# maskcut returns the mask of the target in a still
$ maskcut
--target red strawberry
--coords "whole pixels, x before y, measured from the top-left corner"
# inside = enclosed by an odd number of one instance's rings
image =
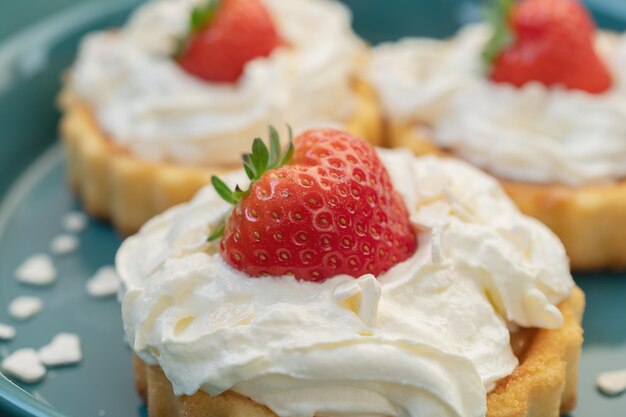
[[[281,45],[281,40],[267,10],[260,0],[209,0],[207,4],[194,10],[191,20],[191,35],[178,58],[178,63],[189,73],[207,81],[231,83],[236,82],[243,72],[246,63],[258,57],[267,57],[277,46]]]
[[[308,131],[298,136],[282,158],[279,154],[279,140],[275,130],[270,128],[271,143],[269,151],[259,138],[254,141],[252,154],[244,156],[246,172],[253,181],[248,191],[232,191],[215,176],[211,179],[220,196],[236,205],[227,219],[220,247],[221,254],[231,266],[251,276],[292,274],[298,279],[318,282],[339,274],[346,274],[356,277],[369,273],[377,275],[411,256],[417,248],[416,236],[403,200],[394,189],[387,171],[370,145],[346,133],[330,129]]]
[[[484,56],[491,69],[490,76],[493,81],[521,86],[531,81],[537,81],[549,86],[560,85],[570,89],[583,90],[592,93],[602,93],[611,87],[612,79],[605,64],[595,51],[594,41],[596,29],[593,20],[582,4],[577,0],[525,0],[515,3],[511,0],[498,0],[499,9],[493,10],[490,16],[494,29],[494,35],[485,49]]]

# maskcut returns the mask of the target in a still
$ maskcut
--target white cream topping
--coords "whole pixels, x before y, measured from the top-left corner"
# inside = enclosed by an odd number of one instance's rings
[[[358,279],[340,275],[321,283],[300,282],[291,277],[251,278],[225,264],[214,244],[206,244],[207,235],[229,208],[210,187],[203,189],[190,203],[173,208],[149,222],[137,235],[126,240],[117,255],[117,269],[123,283],[123,317],[129,345],[148,363],[159,363],[179,396],[203,390],[212,395],[231,389],[269,407],[281,417],[343,416],[442,417],[485,416],[487,392],[518,365],[509,343],[508,324],[556,329],[564,320],[555,305],[569,295],[573,285],[562,245],[544,225],[519,213],[494,179],[460,161],[413,157],[407,150],[379,151],[398,191],[403,195],[420,238],[419,250],[410,258],[373,280],[368,274]],[[232,185],[245,183],[243,173],[234,173],[226,179]]]
[[[91,105],[100,124],[118,143],[129,148],[138,156],[152,160],[169,160],[191,164],[223,164],[236,162],[240,154],[248,149],[252,138],[265,134],[268,124],[283,126],[288,123],[297,131],[312,126],[341,126],[351,114],[355,105],[351,82],[358,71],[359,58],[364,52],[363,46],[351,29],[351,14],[345,6],[331,0],[263,0],[287,46],[277,48],[269,57],[256,59],[248,63],[240,80],[234,85],[205,82],[188,74],[171,59],[178,40],[185,35],[191,10],[199,0],[158,0],[139,7],[124,29],[91,34],[83,42],[71,79],[72,88]]]
[[[438,146],[449,149],[459,156],[503,178],[535,183],[559,183],[572,186],[607,184],[626,177],[626,37],[599,31],[597,38],[597,50],[608,64],[615,83],[609,92],[598,95],[558,88],[549,88],[539,83],[530,83],[521,88],[491,82],[482,74],[481,51],[491,32],[484,24],[465,27],[454,39],[447,41],[413,38],[376,47],[369,74],[378,90],[388,116],[397,121],[413,121],[428,127],[428,134]]]

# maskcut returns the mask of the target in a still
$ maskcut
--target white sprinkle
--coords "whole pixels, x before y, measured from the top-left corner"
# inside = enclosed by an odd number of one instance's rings
[[[596,384],[600,391],[607,395],[615,395],[620,394],[626,391],[626,370],[619,371],[611,372],[606,372],[602,373],[597,377]]]
[[[106,410],[102,409],[100,409],[98,413],[98,415],[99,417],[103,417],[106,416]]]
[[[16,334],[16,331],[14,327],[0,323],[0,340],[10,340],[14,338]]]
[[[40,298],[36,297],[24,296],[20,296],[11,301],[8,307],[9,314],[14,318],[20,320],[25,320],[30,318],[34,316],[40,312],[43,307],[43,303]]]
[[[76,236],[69,234],[60,234],[53,239],[50,244],[50,252],[55,255],[63,255],[71,253],[77,250],[79,246],[79,240]]]
[[[82,231],[86,228],[88,222],[88,218],[85,213],[76,211],[77,212],[69,212],[64,216],[62,221],[64,229],[69,232],[78,233]]]
[[[99,269],[91,279],[86,283],[86,289],[88,294],[94,297],[107,297],[116,295],[120,286],[120,280],[113,266],[106,266]]]
[[[15,275],[18,281],[28,284],[41,286],[53,283],[57,277],[57,272],[52,262],[52,259],[47,254],[36,254],[25,260],[16,270]]]
[[[49,344],[41,348],[38,352],[39,358],[44,365],[51,367],[79,363],[82,359],[82,354],[79,337],[77,335],[69,333],[60,333],[55,336]]]
[[[40,361],[35,350],[30,348],[21,349],[14,352],[3,360],[1,364],[2,370],[7,374],[16,378],[25,383],[34,383],[40,381],[45,376],[46,370]]]

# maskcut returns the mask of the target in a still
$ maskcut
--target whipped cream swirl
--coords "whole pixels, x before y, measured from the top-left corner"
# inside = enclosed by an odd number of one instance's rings
[[[117,269],[123,282],[123,319],[129,344],[144,361],[161,366],[178,395],[190,395],[201,389],[213,396],[230,389],[267,406],[281,417],[354,417],[377,416],[406,417],[480,417],[486,413],[486,394],[502,378],[510,374],[518,364],[510,346],[508,324],[553,329],[562,326],[563,318],[555,305],[569,295],[573,284],[562,245],[544,225],[519,213],[496,181],[461,161],[414,157],[407,150],[379,151],[398,191],[403,195],[421,242],[416,254],[375,279],[369,274],[358,279],[339,275],[322,283],[300,282],[289,276],[252,278],[228,266],[221,257],[215,243],[207,244],[206,237],[230,208],[211,188],[202,189],[192,202],[173,208],[149,222],[137,235],[126,240],[117,256]],[[230,184],[245,182],[243,173],[236,172],[227,179]]]
[[[490,28],[480,24],[466,27],[453,39],[444,41],[419,38],[412,38],[377,46],[369,74],[379,93],[389,118],[399,122],[415,122],[438,145],[502,178],[535,183],[556,183],[574,186],[609,184],[626,177],[626,37],[604,32],[597,34],[597,50],[609,66],[614,78],[612,90],[599,95],[559,88],[549,88],[539,83],[530,83],[521,88],[490,82],[484,75],[481,64],[481,51],[490,34]]]
[[[288,122],[296,131],[318,125],[341,126],[351,115],[356,104],[352,86],[365,47],[351,30],[351,14],[345,6],[331,0],[263,0],[287,46],[277,48],[269,57],[259,58],[248,63],[239,81],[233,85],[207,82],[189,75],[171,59],[179,41],[187,33],[191,9],[201,0],[158,0],[147,3],[137,10],[123,29],[91,34],[83,41],[69,84],[80,98],[90,105],[100,126],[114,140],[138,156],[148,160],[177,162],[196,165],[227,164],[238,161],[239,155],[248,149],[252,138],[265,134],[268,124],[283,126]],[[320,31],[319,22],[324,22],[324,29]]]

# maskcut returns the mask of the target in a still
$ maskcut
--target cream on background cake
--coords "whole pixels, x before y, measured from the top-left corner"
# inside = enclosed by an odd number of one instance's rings
[[[147,402],[150,417],[195,417],[214,415],[226,417],[308,417],[319,416],[460,417],[499,416],[554,417],[575,407],[584,295],[573,283],[563,245],[542,223],[522,215],[495,180],[462,161],[431,156],[418,158],[405,150],[377,150],[347,134],[328,129],[308,131],[294,139],[295,150],[279,155],[275,138],[269,150],[255,141],[254,152],[246,158],[246,172],[236,171],[202,189],[191,202],[171,209],[147,223],[138,234],[126,240],[117,254],[116,266],[123,283],[123,318],[127,339],[136,356],[135,372],[139,393]]]

